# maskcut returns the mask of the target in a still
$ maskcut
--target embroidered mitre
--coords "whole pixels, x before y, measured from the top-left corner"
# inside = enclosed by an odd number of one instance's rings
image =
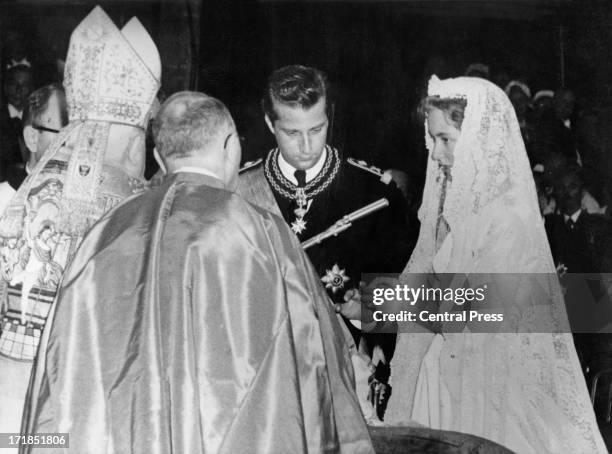
[[[152,39],[138,19],[132,18],[120,31],[101,8],[97,5],[72,33],[66,62],[64,82],[69,109],[69,121],[99,121],[125,124],[145,128],[149,119],[151,108],[160,85],[161,65],[159,53]]]
[[[133,143],[144,145],[144,133],[159,85],[161,66],[158,52],[150,36],[136,18],[131,19],[122,30],[118,30],[101,8],[96,7],[79,25],[72,34],[65,72],[65,85],[69,110],[70,123],[61,130],[14,196],[0,221],[0,354],[21,361],[31,361],[35,355],[39,340],[62,276],[84,235],[96,221],[124,199],[143,190],[143,182],[120,167],[121,153],[127,153]],[[129,140],[111,142],[121,137],[139,139],[142,143]],[[108,159],[111,145],[114,158]],[[117,124],[129,126],[112,128]]]

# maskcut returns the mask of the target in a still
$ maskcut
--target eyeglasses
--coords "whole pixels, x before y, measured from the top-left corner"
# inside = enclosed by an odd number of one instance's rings
[[[39,131],[43,131],[47,132],[56,133],[56,134],[60,132],[60,130],[56,129],[49,128],[39,125],[32,124],[31,127]]]

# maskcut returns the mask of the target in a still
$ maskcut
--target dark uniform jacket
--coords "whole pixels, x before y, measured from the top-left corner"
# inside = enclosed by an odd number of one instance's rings
[[[304,217],[305,229],[295,235],[303,242],[322,232],[346,215],[382,198],[389,200],[389,206],[355,221],[350,228],[307,249],[307,253],[333,300],[342,303],[344,294],[349,288],[358,288],[362,273],[398,273],[402,271],[408,260],[414,244],[414,238],[409,229],[405,201],[394,183],[386,184],[381,181],[381,177],[363,168],[366,164],[342,159],[335,150],[330,148],[323,169],[311,183],[312,189],[305,194],[315,193]],[[295,193],[296,186],[283,177],[278,167],[274,150],[268,156],[265,161],[241,173],[239,191],[248,201],[281,215],[290,226],[295,222],[297,203],[288,196]],[[258,185],[265,179],[268,184],[277,207],[266,206]]]
[[[364,163],[342,158],[335,149],[328,147],[326,162],[319,174],[306,186],[307,194],[313,193],[308,210],[303,218],[306,222],[304,231],[295,234],[303,242],[322,232],[344,216],[382,198],[389,200],[389,206],[354,222],[350,228],[305,250],[334,302],[344,302],[343,298],[347,289],[358,288],[363,273],[398,273],[403,270],[411,254],[416,238],[416,228],[409,225],[405,200],[393,182],[387,184],[381,181],[381,170],[369,167]],[[289,197],[295,193],[296,186],[283,177],[278,166],[277,156],[278,150],[272,150],[262,162],[241,173],[239,192],[249,201],[268,210],[281,215],[290,226],[295,222],[297,203]],[[387,358],[392,357],[394,345],[385,345],[383,349]],[[349,323],[349,327],[357,341],[358,334]]]

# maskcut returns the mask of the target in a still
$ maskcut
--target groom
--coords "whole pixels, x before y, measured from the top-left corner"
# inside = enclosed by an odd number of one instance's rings
[[[328,81],[323,71],[310,67],[294,65],[278,69],[270,76],[262,103],[267,125],[277,142],[277,148],[268,152],[264,159],[242,171],[239,192],[249,201],[283,217],[301,243],[324,231],[346,215],[382,198],[389,200],[389,206],[355,222],[349,229],[307,249],[307,253],[330,297],[342,310],[354,307],[360,302],[359,287],[362,273],[401,272],[413,248],[408,227],[405,202],[395,184],[377,168],[344,156],[327,142],[331,119],[332,103]],[[347,322],[357,344],[378,365],[371,384],[387,383],[390,372],[389,364],[395,347],[395,335],[362,335],[359,329]],[[387,402],[379,402],[380,418]]]
[[[81,452],[161,452],[198,453],[332,452],[373,453],[373,449],[352,386],[352,367],[338,321],[305,255],[282,220],[244,201],[234,193],[241,151],[233,119],[224,104],[199,92],[178,92],[166,100],[155,121],[154,132],[159,159],[169,174],[162,185],[125,202],[93,227],[79,249],[65,277],[49,334],[49,341],[38,400],[34,400],[28,432],[70,432],[70,446]]]

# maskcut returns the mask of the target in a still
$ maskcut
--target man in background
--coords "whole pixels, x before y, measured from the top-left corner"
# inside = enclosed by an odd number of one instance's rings
[[[607,218],[600,214],[589,213],[582,205],[584,183],[581,169],[576,165],[561,168],[555,187],[555,197],[558,203],[557,211],[545,216],[545,225],[552,253],[562,284],[565,288],[565,299],[568,316],[573,332],[575,346],[587,381],[591,382],[597,372],[610,367],[610,349],[612,338],[609,328],[611,320],[609,285],[604,280],[598,284],[597,273],[610,273],[612,269],[612,226]],[[606,324],[608,328],[599,333],[595,332]],[[596,409],[602,404],[598,397]],[[586,283],[588,290],[582,285]]]
[[[5,176],[11,183],[13,187],[18,187],[25,177],[24,168],[27,157],[27,150],[22,138],[23,126],[23,111],[27,103],[28,97],[32,90],[32,74],[29,66],[22,63],[11,63],[5,74],[3,87],[6,103],[0,107],[0,170],[5,171]]]
[[[42,155],[56,137],[60,129],[68,123],[67,109],[64,91],[60,84],[53,84],[41,88],[33,92],[29,97],[23,112],[23,122],[25,126],[23,132],[23,139],[28,150],[28,160],[24,168],[13,166],[0,169],[0,217],[4,211],[27,174],[31,173],[35,165],[40,159]]]
[[[554,194],[558,205],[556,211],[545,216],[546,227],[551,250],[556,266],[570,273],[592,273],[607,272],[601,269],[605,258],[601,252],[606,250],[606,242],[610,227],[606,218],[600,214],[591,214],[583,206],[583,200],[584,184],[581,169],[575,164],[558,169],[554,189]]]
[[[581,166],[581,157],[577,148],[576,139],[571,120],[574,112],[576,100],[574,94],[570,89],[564,88],[560,88],[554,94],[552,102],[552,109],[545,112],[535,126],[534,130],[533,145],[534,155],[538,163],[543,163],[548,159],[551,154],[559,154],[571,164],[577,163]]]
[[[32,173],[35,166],[41,158],[43,154],[55,139],[62,128],[68,124],[68,116],[65,91],[60,84],[50,84],[36,90],[30,95],[24,109],[23,122],[23,136],[25,144],[29,152],[29,157],[25,169],[28,174]]]

